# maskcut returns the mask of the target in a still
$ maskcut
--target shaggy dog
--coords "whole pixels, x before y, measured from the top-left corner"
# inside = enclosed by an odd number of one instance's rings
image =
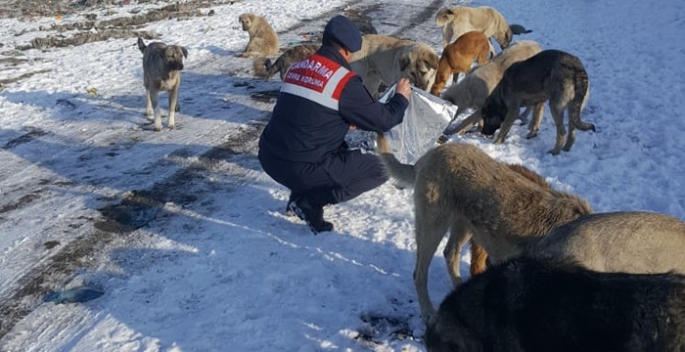
[[[471,239],[470,244],[471,261],[470,262],[470,274],[473,276],[482,273],[485,269],[488,256],[484,249],[478,244]],[[544,188],[548,188],[552,191],[551,185],[542,177],[536,173],[522,165],[514,164],[506,164],[510,169],[518,173],[524,177]]]
[[[482,115],[484,123],[482,133],[486,135],[492,135],[501,124],[500,132],[495,140],[495,144],[501,144],[517,117],[520,106],[535,105],[535,110],[540,111],[544,110],[544,103],[549,100],[550,109],[557,129],[557,139],[554,147],[549,153],[559,155],[566,132],[564,125],[564,111],[568,110],[569,120],[569,133],[563,151],[569,151],[575,141],[575,128],[585,131],[590,130],[595,131],[595,125],[581,121],[580,114],[586,103],[589,93],[589,81],[588,76],[582,64],[578,58],[570,54],[556,50],[545,50],[526,60],[514,64],[507,69],[499,83],[484,103],[482,110]],[[531,138],[537,135],[538,127],[533,123],[527,138]]]
[[[425,44],[396,38],[388,36],[367,34],[362,37],[362,48],[354,53],[350,64],[352,69],[360,75],[369,92],[376,96],[381,83],[390,86],[395,83],[401,78],[407,78],[417,87],[424,90],[428,90],[434,79],[439,60],[438,56],[432,48]]]
[[[168,96],[169,102],[168,127],[172,129],[175,128],[175,112],[180,110],[180,106],[177,101],[180,84],[181,71],[183,68],[183,59],[188,57],[188,53],[185,47],[174,45],[168,45],[160,42],[156,42],[146,45],[142,38],[138,38],[137,44],[139,49],[143,54],[144,85],[146,90],[147,98],[146,110],[145,112],[146,116],[151,116],[154,109],[154,127],[155,131],[162,131],[161,112],[158,106],[158,95],[160,91],[169,91]]]
[[[454,6],[450,8],[440,10],[436,15],[436,24],[442,28],[444,47],[452,42],[453,38],[457,38],[467,32],[474,31],[481,31],[489,38],[493,36],[503,50],[507,48],[512,40],[512,31],[504,16],[492,7],[483,6],[479,7]]]
[[[526,40],[516,42],[491,59],[491,61],[470,71],[458,84],[451,85],[440,97],[458,106],[455,114],[455,118],[469,108],[476,108],[475,112],[455,128],[449,125],[442,135],[448,135],[456,133],[461,134],[470,128],[475,123],[482,127],[481,114],[480,110],[486,99],[494,89],[501,79],[504,73],[513,63],[525,60],[542,51],[541,47],[537,42]],[[518,117],[523,119],[525,124],[525,117],[529,110],[527,107],[526,112]],[[542,115],[542,110],[538,112]]]
[[[490,45],[488,39],[482,32],[476,31],[466,32],[453,43],[445,47],[438,63],[438,67],[435,82],[432,87],[431,94],[438,96],[442,91],[450,76],[454,75],[453,81],[457,83],[457,77],[459,73],[468,73],[474,60],[480,65],[484,64],[488,61],[490,50]]]
[[[301,61],[313,54],[318,50],[319,46],[312,44],[303,44],[291,48],[286,51],[272,63],[268,58],[259,58],[254,61],[254,72],[255,76],[265,79],[269,79],[271,77],[277,72],[279,72],[281,80],[283,80],[288,69],[293,63]]]
[[[399,181],[400,186],[414,186],[415,233],[417,248],[417,256],[414,279],[423,318],[427,321],[435,312],[427,290],[427,276],[429,265],[445,233],[449,230],[450,234],[444,254],[453,285],[461,283],[459,268],[461,247],[472,237],[475,242],[483,247],[494,263],[519,255],[522,249],[519,243],[524,238],[545,235],[554,227],[593,212],[587,201],[567,193],[556,191],[535,181],[506,164],[497,162],[476,146],[454,143],[444,144],[428,151],[414,165],[402,164],[393,156],[385,136],[378,134],[378,152],[383,163],[392,177]]]
[[[643,212],[613,212],[586,215],[556,228],[543,238],[532,240],[525,244],[524,254],[535,258],[565,258],[579,263],[588,269],[605,272],[654,273],[672,271],[685,274],[685,256],[683,252],[685,245],[685,223],[673,217],[657,213]]]
[[[598,273],[574,264],[558,261],[543,261],[520,257],[491,268],[462,285],[447,296],[440,306],[436,317],[428,323],[424,340],[429,352],[471,351],[554,352],[601,351],[606,352],[685,352],[685,276],[672,273],[649,274]]]
[[[243,31],[247,31],[249,35],[249,41],[243,53],[238,54],[239,57],[253,57],[273,55],[277,54],[279,50],[279,40],[277,34],[269,24],[265,18],[251,13],[244,13],[239,16],[239,20]]]

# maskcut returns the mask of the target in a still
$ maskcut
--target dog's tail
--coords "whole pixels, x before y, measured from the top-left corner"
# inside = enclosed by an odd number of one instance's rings
[[[142,38],[140,37],[138,37],[137,41],[137,45],[142,54],[143,53],[144,53],[146,46]]]
[[[534,31],[526,29],[524,26],[517,24],[511,24],[510,27],[511,30],[514,35],[518,35],[531,33]]]
[[[437,26],[442,27],[443,27],[451,21],[451,16],[455,14],[454,9],[452,8],[447,8],[439,11],[438,12],[435,19]]]
[[[275,73],[279,71],[279,65],[277,64],[280,57],[273,64],[269,58],[261,57],[255,60],[253,64],[254,75],[263,79],[268,79],[274,75]]]
[[[390,176],[397,180],[400,187],[409,187],[413,186],[415,178],[415,169],[414,165],[401,163],[393,154],[387,139],[383,133],[378,133],[377,142],[377,150],[380,158]]]
[[[574,69],[573,80],[575,96],[570,103],[569,116],[570,121],[574,124],[575,127],[583,131],[591,130],[596,133],[595,124],[583,122],[580,118],[580,115],[586,104],[589,97],[589,79],[587,73],[581,65],[580,69]]]

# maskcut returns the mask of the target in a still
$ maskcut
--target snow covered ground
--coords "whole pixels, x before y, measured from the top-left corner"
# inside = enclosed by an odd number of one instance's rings
[[[309,0],[284,1],[254,0],[201,8],[202,16],[151,22],[140,29],[161,34],[161,40],[189,48],[180,92],[182,111],[177,116],[178,129],[154,133],[145,123],[141,55],[131,37],[62,48],[15,50],[35,38],[57,33],[39,29],[84,19],[79,15],[24,20],[0,19],[0,81],[35,72],[34,76],[3,85],[0,94],[0,351],[324,351],[333,350],[420,351],[422,328],[412,280],[414,249],[411,190],[400,191],[388,184],[346,203],[326,208],[326,216],[335,224],[336,232],[313,236],[301,221],[283,215],[288,192],[263,173],[256,158],[256,141],[274,103],[250,99],[251,92],[278,89],[278,78],[267,82],[252,79],[250,59],[235,58],[247,42],[247,34],[238,29],[238,15],[248,11],[264,15],[280,34],[281,48],[297,43],[322,29],[327,18],[346,9],[375,5],[371,14],[377,31],[423,41],[440,51],[441,33],[433,21],[434,10],[448,2],[423,0],[379,1]],[[500,161],[523,164],[543,175],[556,188],[577,193],[590,201],[596,211],[643,210],[662,212],[685,220],[685,145],[681,133],[685,133],[685,46],[680,35],[685,25],[685,2],[672,0],[655,3],[633,0],[559,1],[490,0],[470,4],[495,6],[508,20],[534,30],[519,38],[539,41],[544,49],[560,49],[580,57],[589,73],[591,97],[582,118],[597,125],[597,132],[580,132],[571,152],[554,157],[546,153],[554,143],[554,125],[547,109],[538,138],[526,140],[524,126],[515,126],[501,147],[475,134],[451,140],[475,144]],[[57,305],[41,302],[46,293],[84,284],[104,290],[104,296],[86,303]],[[132,1],[126,5],[95,10],[99,19],[128,16],[162,6],[154,3]],[[430,291],[436,304],[449,290],[449,280],[438,252],[430,276]]]

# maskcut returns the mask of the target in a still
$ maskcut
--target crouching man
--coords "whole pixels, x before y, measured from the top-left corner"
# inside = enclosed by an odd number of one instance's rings
[[[363,85],[361,78],[351,70],[349,63],[354,52],[361,49],[362,39],[358,28],[345,16],[335,16],[327,24],[323,33],[322,45],[316,53],[290,67],[284,81],[271,118],[260,137],[259,146],[259,159],[262,167],[269,176],[292,191],[287,207],[307,223],[314,233],[333,230],[333,225],[323,218],[323,206],[330,204],[335,204],[349,200],[384,183],[388,178],[377,156],[348,148],[344,139],[348,129],[358,128],[366,131],[385,132],[402,122],[411,91],[408,79],[399,80],[396,94],[385,104],[375,101]]]

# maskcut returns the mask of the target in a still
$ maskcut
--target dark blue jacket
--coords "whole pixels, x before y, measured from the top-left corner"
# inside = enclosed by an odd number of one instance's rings
[[[348,63],[334,48],[323,46],[311,57],[299,63],[300,71],[296,70],[298,63],[294,64],[288,72],[271,117],[261,136],[259,146],[261,156],[270,156],[285,160],[316,163],[322,160],[328,154],[347,148],[344,139],[351,124],[362,130],[381,132],[385,132],[402,122],[409,101],[400,94],[396,94],[385,104],[375,101],[364,86],[360,77],[352,71]],[[307,67],[308,59],[313,57],[337,67],[341,66],[350,71],[340,83],[335,102],[330,104],[324,104],[304,94],[293,94],[288,92],[287,83],[291,78],[306,82],[315,88],[322,83],[316,79],[327,73],[325,67],[313,66]],[[303,73],[309,77],[304,77],[296,73]]]

